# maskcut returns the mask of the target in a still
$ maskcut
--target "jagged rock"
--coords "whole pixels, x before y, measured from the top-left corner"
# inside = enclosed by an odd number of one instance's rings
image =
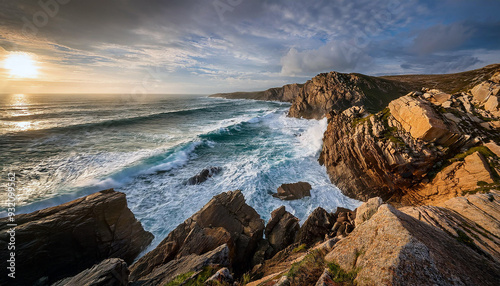
[[[399,210],[413,217],[441,229],[464,243],[472,249],[478,252],[486,255],[500,263],[500,196],[494,192],[489,194],[478,194],[454,198],[440,204],[440,207],[433,206],[406,207]]]
[[[145,273],[140,279],[133,280],[130,285],[133,286],[149,286],[164,285],[170,282],[180,275],[192,272],[195,273],[185,280],[196,278],[199,273],[206,267],[216,268],[230,266],[230,251],[226,244],[223,244],[212,250],[200,255],[195,254],[191,254],[175,259],[169,261],[155,268],[150,272]]]
[[[344,237],[348,235],[354,228],[354,224],[356,215],[356,212],[342,207],[337,207],[337,209],[333,216],[334,223],[331,231],[328,235],[328,237]]]
[[[204,284],[206,285],[210,285],[214,284],[215,285],[219,285],[223,283],[232,283],[234,279],[230,272],[228,268],[224,267],[224,268],[219,269],[216,273],[206,280]]]
[[[309,183],[305,182],[296,182],[298,183],[287,184],[283,184],[277,189],[277,193],[272,195],[275,197],[279,198],[283,200],[293,200],[300,199],[306,196],[311,196],[310,191],[312,187]]]
[[[21,274],[16,277],[17,285],[33,285],[39,278],[49,283],[53,283],[63,278],[72,276],[107,258],[120,258],[131,264],[136,257],[153,240],[153,235],[143,229],[140,222],[136,220],[132,212],[128,209],[125,194],[109,189],[57,206],[37,211],[32,213],[16,215],[16,257],[20,258],[16,262],[16,271]],[[0,246],[6,250],[10,235],[6,232],[10,229],[7,219],[0,219]],[[5,274],[0,279],[0,284],[8,284]],[[7,252],[1,251],[1,260],[7,260]]]
[[[461,195],[463,192],[475,190],[479,187],[479,182],[483,182],[490,184],[494,182],[494,178],[491,171],[488,163],[482,154],[478,152],[475,152],[468,156],[462,161],[455,162],[438,173],[431,183],[426,185],[414,192],[405,196],[404,200],[411,202],[417,201],[421,203],[430,202],[436,203],[442,201]]]
[[[484,106],[485,110],[490,111],[498,111],[498,109],[500,105],[500,97],[498,96],[490,96],[488,100],[486,102]]]
[[[101,263],[95,265],[90,268],[83,271],[73,277],[62,280],[51,285],[53,286],[128,286],[128,277],[129,273],[126,262],[121,259],[115,258],[111,258],[102,261]]]
[[[313,118],[318,119],[323,117],[333,110],[342,111],[352,106],[358,106],[365,105],[369,111],[376,112],[383,109],[389,101],[406,93],[411,90],[406,84],[389,80],[357,74],[344,74],[336,72],[320,74],[306,82],[293,102],[288,115],[294,117]],[[381,92],[385,96],[378,96]]]
[[[335,221],[333,215],[329,213],[321,207],[318,207],[311,213],[300,229],[298,237],[298,244],[306,244],[308,247],[319,241],[322,241],[326,235],[330,233]]]
[[[484,102],[488,100],[490,96],[495,96],[499,95],[500,91],[500,84],[493,82],[489,81],[485,81],[477,85],[471,90],[471,94],[473,95],[474,99],[480,102]]]
[[[449,130],[454,130],[453,126],[449,126],[443,121],[438,113],[426,102],[420,99],[407,96],[402,97],[390,102],[388,106],[392,115],[402,126],[405,130],[411,134],[413,138],[430,142],[437,142],[443,145],[450,145],[456,142],[458,138]]]
[[[333,281],[328,270],[329,269],[325,269],[323,273],[320,277],[315,285],[316,286],[335,286],[340,285]]]
[[[208,168],[201,171],[201,172],[194,176],[189,179],[188,178],[187,184],[190,185],[195,185],[200,184],[204,182],[209,178],[220,173],[223,169],[220,167],[210,167]]]
[[[500,157],[500,146],[494,142],[488,142],[490,143],[486,143],[485,146],[490,150],[498,157]]]
[[[450,100],[452,96],[449,94],[436,89],[432,89],[423,94],[423,97],[430,101],[432,103],[436,105],[445,107],[443,103],[448,102],[452,103],[448,100]]]
[[[299,93],[300,89],[302,88],[303,84],[293,83],[295,84],[288,84],[281,87],[275,88],[271,88],[265,91],[249,92],[220,93],[209,96],[211,97],[219,97],[231,99],[249,99],[260,100],[275,101],[292,102]]]
[[[497,285],[500,278],[500,269],[499,265],[470,249],[443,231],[429,225],[403,213],[385,204],[378,208],[378,212],[367,221],[360,225],[346,238],[338,242],[333,249],[324,259],[328,262],[334,262],[347,272],[357,270],[357,275],[355,281],[359,285]]]
[[[274,252],[280,251],[288,246],[294,242],[300,228],[299,221],[296,217],[291,214],[292,213],[287,212],[284,206],[283,206],[271,212],[271,217],[265,228],[265,235],[270,244],[274,250]]]
[[[377,197],[369,199],[366,203],[364,203],[356,209],[355,227],[360,225],[365,221],[369,220],[377,211],[379,206],[383,203],[382,199],[378,197]]]
[[[224,193],[213,197],[203,208],[172,231],[155,249],[145,255],[130,267],[131,272],[130,281],[142,280],[145,276],[173,260],[178,259],[190,254],[201,255],[223,244],[227,244],[230,251],[231,263],[236,270],[241,270],[247,267],[249,262],[248,257],[252,258],[258,243],[263,237],[264,223],[256,211],[245,203],[245,199],[240,190]]]
[[[493,82],[498,83],[500,84],[500,72],[498,72],[496,73],[492,76],[490,80]]]

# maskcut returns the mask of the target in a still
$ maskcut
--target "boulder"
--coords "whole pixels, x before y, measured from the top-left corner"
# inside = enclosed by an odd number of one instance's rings
[[[485,110],[490,111],[498,111],[498,109],[500,105],[500,97],[498,96],[490,96],[488,100],[486,102],[484,106]]]
[[[324,240],[326,235],[330,234],[332,228],[335,222],[334,216],[322,208],[318,207],[311,213],[300,229],[299,234],[297,239],[299,244],[306,244],[307,246],[311,246],[317,242]]]
[[[90,268],[83,271],[73,277],[62,280],[51,285],[53,286],[128,286],[128,279],[129,271],[126,263],[121,259],[115,258],[111,258],[102,261],[101,263],[95,265]]]
[[[272,195],[275,197],[279,198],[283,200],[293,200],[300,199],[306,196],[311,196],[310,191],[312,188],[310,184],[306,182],[296,182],[298,183],[287,184],[283,184],[277,189],[277,193]]]
[[[226,284],[232,283],[234,279],[231,273],[228,268],[224,267],[224,268],[219,269],[216,273],[206,280],[204,284],[207,285],[220,285],[223,283],[228,283]]]
[[[406,131],[410,133],[413,138],[430,142],[437,142],[443,145],[452,145],[456,140],[454,133],[450,132],[451,128],[445,124],[440,115],[425,101],[418,98],[414,98],[410,96],[405,96],[390,102],[388,105],[390,112]]]
[[[348,235],[353,230],[355,226],[355,222],[356,212],[342,207],[337,207],[336,211],[333,215],[334,224],[331,231],[328,235],[330,237],[337,237],[342,238]]]
[[[200,255],[195,254],[191,254],[175,259],[169,261],[155,268],[150,272],[144,274],[140,279],[132,281],[129,285],[134,286],[149,286],[164,285],[171,282],[179,277],[180,275],[185,276],[190,273],[193,273],[184,279],[181,283],[194,279],[205,269],[217,270],[218,268],[230,266],[230,251],[226,244],[224,244],[212,250]]]
[[[130,278],[133,282],[143,280],[145,276],[173,260],[192,254],[201,255],[225,243],[229,249],[231,263],[237,272],[248,268],[249,261],[248,257],[252,258],[258,243],[263,237],[264,223],[256,211],[245,203],[245,199],[240,190],[218,194],[200,210],[172,231],[156,248],[145,255],[130,267],[131,273]]]
[[[152,234],[144,230],[141,224],[128,208],[125,194],[109,189],[57,206],[37,211],[32,213],[16,215],[16,257],[20,258],[16,263],[16,272],[20,273],[16,279],[17,285],[32,285],[41,279],[49,283],[53,283],[63,278],[72,276],[108,258],[121,258],[127,263],[132,263],[139,253],[149,245],[153,238]],[[7,218],[2,218],[0,222],[0,247],[6,250],[9,239],[9,229]],[[6,275],[1,275],[0,284],[4,285],[9,282]],[[1,260],[7,260],[7,251],[1,251]]]
[[[359,226],[360,225],[365,221],[369,220],[377,211],[379,207],[383,202],[381,198],[377,197],[370,199],[366,202],[359,206],[356,211],[355,226]]]
[[[452,96],[449,94],[436,89],[433,89],[428,91],[422,96],[425,98],[435,105],[442,106],[444,107],[443,104],[451,99]]]
[[[220,167],[210,167],[201,171],[201,172],[194,176],[189,179],[188,178],[187,184],[190,185],[195,185],[200,184],[204,182],[209,178],[220,173],[223,169]]]
[[[338,242],[330,253],[326,254],[325,261],[337,263],[345,272],[357,271],[355,281],[358,285],[497,285],[500,278],[500,268],[499,264],[487,259],[480,254],[464,245],[443,231],[427,224],[399,211],[385,204],[380,206],[375,214],[367,221],[356,227],[354,231],[346,238]]]
[[[266,238],[269,242],[275,252],[281,251],[281,250],[294,243],[299,230],[300,229],[299,220],[294,216],[291,213],[287,212],[284,206],[283,206],[271,212],[271,217],[265,228],[265,234]]]
[[[315,285],[316,286],[335,286],[340,285],[333,281],[328,270],[329,269],[325,269],[323,273],[320,277]]]
[[[474,99],[480,102],[484,102],[488,100],[490,96],[495,96],[499,95],[500,91],[500,84],[490,81],[486,81],[476,85],[471,91],[472,96],[473,95]]]

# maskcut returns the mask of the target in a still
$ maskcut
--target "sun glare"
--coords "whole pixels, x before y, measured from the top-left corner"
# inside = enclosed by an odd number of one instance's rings
[[[37,72],[38,67],[36,66],[36,62],[30,54],[24,53],[12,53],[7,56],[4,62],[4,68],[7,69],[12,77],[25,78],[33,78],[37,77],[38,71]]]

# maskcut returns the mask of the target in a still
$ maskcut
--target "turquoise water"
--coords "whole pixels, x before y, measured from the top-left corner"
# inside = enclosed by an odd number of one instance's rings
[[[156,238],[151,247],[156,245],[175,227],[198,210],[218,193],[239,189],[244,193],[248,204],[255,208],[266,221],[271,211],[283,205],[303,221],[312,210],[320,205],[331,211],[338,206],[354,208],[359,202],[347,198],[330,182],[324,168],[316,162],[327,121],[296,119],[285,116],[290,104],[285,103],[242,100],[226,100],[197,95],[148,95],[135,98],[117,95],[0,95],[0,173],[16,172],[18,179],[18,214],[56,205],[107,188],[127,193],[128,205],[147,230],[152,231]],[[294,201],[282,201],[270,196],[281,184],[307,180],[313,186],[312,197]],[[184,183],[191,177],[209,166],[222,167],[222,173],[199,185],[189,186]],[[0,200],[5,203],[7,192],[1,192]]]

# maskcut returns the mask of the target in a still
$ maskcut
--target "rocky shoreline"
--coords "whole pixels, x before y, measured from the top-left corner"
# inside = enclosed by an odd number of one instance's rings
[[[339,208],[335,210],[315,209],[303,224],[283,207],[276,209],[266,224],[248,204],[239,190],[218,194],[199,211],[177,227],[153,250],[133,262],[154,238],[144,229],[127,207],[124,193],[107,190],[58,206],[18,217],[17,236],[20,279],[14,284],[4,276],[0,278],[0,285],[320,285],[498,285],[500,272],[500,65],[491,65],[482,69],[453,75],[372,77],[356,74],[331,73],[318,75],[303,85],[296,84],[254,93],[217,94],[221,97],[291,101],[290,116],[309,118],[327,117],[328,124],[319,163],[324,164],[331,179],[346,195],[366,202],[355,210]],[[279,187],[277,196],[283,199],[296,199],[308,195],[309,187],[305,182]],[[6,248],[9,227],[6,219],[0,219],[0,243]],[[200,183],[214,172],[207,170],[194,177],[192,183]]]

